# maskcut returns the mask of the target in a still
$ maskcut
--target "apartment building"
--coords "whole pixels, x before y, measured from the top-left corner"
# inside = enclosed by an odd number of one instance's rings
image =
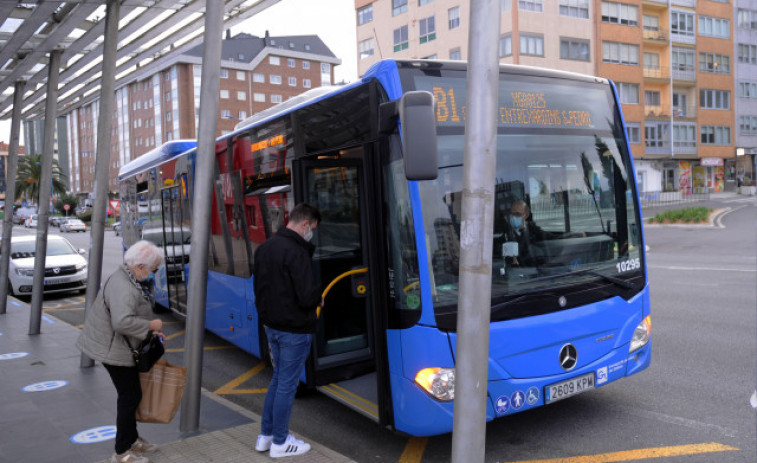
[[[342,63],[316,35],[271,37],[267,32],[263,38],[243,33],[233,36],[228,31],[222,43],[218,120],[217,137],[230,132],[239,121],[314,87],[334,84],[334,67]],[[127,83],[116,88],[111,137],[109,190],[114,196],[118,190],[117,175],[121,166],[173,139],[195,139],[199,125],[202,54],[202,45],[175,57],[159,68],[148,66],[136,69],[129,77]],[[65,113],[63,124],[67,130],[68,166],[70,170],[70,184],[72,192],[93,194],[94,184],[99,100],[94,97]]]
[[[702,191],[721,191],[736,184],[735,113],[734,26],[737,9],[730,0],[501,0],[501,32],[499,40],[500,62],[544,67],[607,77],[616,83],[621,100],[641,191],[653,193],[668,191],[686,194]],[[358,70],[361,75],[380,58],[417,58],[467,60],[469,3],[461,0],[356,0],[358,56]],[[754,62],[751,53],[757,43],[753,35],[743,41],[751,44],[745,59]]]
[[[757,164],[757,0],[736,0],[734,8],[736,17],[735,26],[734,54],[736,87],[735,110],[735,125],[736,133],[735,142],[737,158],[736,173],[737,177],[741,182],[757,180],[756,170]]]

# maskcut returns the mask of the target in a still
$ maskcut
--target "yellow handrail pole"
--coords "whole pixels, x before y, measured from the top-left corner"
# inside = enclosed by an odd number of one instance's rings
[[[367,267],[362,268],[350,270],[341,274],[331,281],[327,287],[324,290],[322,294],[322,299],[324,299],[333,286],[342,279],[348,276],[361,273],[367,273],[368,269]],[[319,317],[321,312],[322,306],[317,306],[317,318]]]

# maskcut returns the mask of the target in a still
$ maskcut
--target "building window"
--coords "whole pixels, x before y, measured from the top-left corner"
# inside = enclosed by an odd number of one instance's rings
[[[278,94],[272,94],[271,97],[271,102],[274,103],[281,103],[282,101],[282,95]]]
[[[738,97],[742,98],[746,98],[757,99],[757,82],[740,81],[738,84]]]
[[[392,0],[392,15],[395,16],[402,13],[406,12],[408,8],[408,0]]]
[[[460,11],[459,7],[455,7],[448,9],[448,27],[450,30],[455,29],[460,27]]]
[[[731,128],[728,126],[702,126],[700,132],[700,141],[702,144],[713,145],[731,145]]]
[[[603,58],[603,62],[628,65],[639,65],[639,47],[638,45],[615,42],[602,42]]]
[[[695,71],[695,55],[694,50],[680,47],[673,47],[672,53],[673,63],[673,71]]]
[[[622,82],[617,85],[620,100],[622,104],[639,104],[639,84],[633,83],[624,83]]]
[[[561,38],[560,43],[560,55],[561,59],[565,59],[585,61],[590,61],[590,44],[588,40],[569,38]]]
[[[320,67],[321,69],[321,85],[330,85],[331,83],[331,65],[328,63],[321,63]]]
[[[703,16],[699,16],[699,34],[703,36],[728,39],[730,35],[730,21],[727,19],[718,18]]]
[[[512,55],[512,35],[507,35],[499,38],[499,56],[500,58]]]
[[[229,90],[222,89],[221,91],[220,89],[220,98],[223,99],[228,99],[229,97]]]
[[[543,41],[543,35],[520,34],[520,55],[539,56],[544,56]]]
[[[739,130],[740,134],[745,135],[757,135],[757,116],[739,116]]]
[[[539,12],[543,11],[543,0],[519,0],[518,5],[520,10]]]
[[[626,127],[627,135],[629,143],[634,144],[641,144],[641,128],[640,123],[627,122]]]
[[[660,68],[660,58],[659,54],[655,53],[651,53],[645,52],[643,55],[643,61],[644,69],[659,70]]]
[[[237,91],[237,99],[241,101],[246,101],[246,92],[244,91]]]
[[[265,75],[262,73],[253,73],[253,82],[260,83],[265,83]]]
[[[362,25],[372,21],[373,19],[373,4],[370,4],[357,10],[357,21],[358,25]]]
[[[303,88],[311,88],[311,80],[309,79],[303,79]]]
[[[673,139],[674,147],[696,149],[696,124],[673,124]]]
[[[236,76],[237,80],[241,80],[242,81],[246,80],[246,75],[245,71],[236,71]]]
[[[638,26],[638,6],[621,3],[602,1],[602,21],[604,22],[630,26]]]
[[[723,55],[711,53],[699,53],[699,68],[700,72],[705,72],[723,74],[730,74],[730,57],[727,55]]]
[[[254,102],[264,102],[266,101],[265,94],[261,93],[254,93],[253,98]]]
[[[700,108],[705,109],[730,110],[730,91],[723,90],[700,89]]]
[[[365,59],[369,57],[374,55],[375,38],[369,38],[358,43],[359,58],[360,60]]]
[[[282,79],[280,75],[270,75],[269,78],[270,83],[272,84],[279,85],[282,83]]]
[[[238,114],[238,118],[239,120],[243,120],[247,118],[247,112],[243,110],[240,110]]]
[[[220,78],[226,79],[229,76],[228,69],[226,69],[222,68],[220,71]]]
[[[421,6],[422,6],[429,3],[433,2],[435,0],[418,0],[418,5]]]
[[[287,60],[288,66],[288,67],[293,68],[297,67],[296,66],[296,64],[295,59],[290,58]]]
[[[231,119],[231,111],[227,109],[223,109],[222,111],[221,109],[221,117],[227,119]]]
[[[737,8],[737,23],[738,27],[742,29],[746,29],[757,30],[757,10],[753,10],[741,8]]]
[[[644,101],[646,106],[660,106],[661,100],[660,91],[646,90],[644,92]]]
[[[280,64],[280,57],[276,56],[270,56],[269,59],[269,64],[272,65],[279,66]]]
[[[560,15],[579,18],[589,18],[589,0],[560,0],[559,5],[559,11]]]
[[[421,44],[423,44],[433,40],[436,38],[435,29],[435,20],[434,16],[433,16],[419,20],[419,40]]]
[[[647,121],[644,128],[645,138],[645,147],[662,148],[668,146],[669,123],[662,123],[654,121]]]
[[[305,69],[309,70],[310,68],[310,62],[308,61],[302,61],[302,68]]]
[[[165,92],[165,101],[171,101],[171,93],[172,92],[169,91]]]
[[[500,0],[501,13],[502,12],[510,12],[512,8],[512,0]]]
[[[452,60],[461,60],[461,50],[458,46],[458,48],[452,49],[450,50],[449,55],[449,59]]]
[[[648,15],[644,14],[642,18],[642,26],[643,30],[652,31],[660,31],[659,22],[659,16]]]
[[[695,33],[694,26],[694,20],[695,16],[694,13],[689,13],[678,11],[671,11],[671,33],[675,35],[694,37]]]
[[[288,77],[288,85],[294,87],[296,87],[297,83],[297,78],[295,77]]]
[[[409,47],[408,36],[408,26],[406,25],[399,28],[393,30],[393,34],[394,52],[398,52],[406,49]]]

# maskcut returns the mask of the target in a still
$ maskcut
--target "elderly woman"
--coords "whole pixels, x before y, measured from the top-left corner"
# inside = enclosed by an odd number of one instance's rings
[[[124,253],[124,263],[108,278],[92,305],[77,343],[77,347],[90,358],[102,362],[111,377],[117,392],[117,407],[115,453],[110,460],[114,463],[149,463],[143,454],[155,452],[157,446],[147,442],[138,436],[135,414],[142,396],[139,372],[126,339],[134,348],[152,332],[162,333],[163,321],[154,317],[150,295],[149,275],[157,270],[163,261],[162,251],[149,241],[138,241]]]

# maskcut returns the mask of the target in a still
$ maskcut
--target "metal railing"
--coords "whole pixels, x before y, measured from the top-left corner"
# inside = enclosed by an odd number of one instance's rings
[[[642,209],[677,204],[695,203],[696,202],[710,200],[710,192],[692,192],[687,194],[683,191],[644,191],[639,194]]]

